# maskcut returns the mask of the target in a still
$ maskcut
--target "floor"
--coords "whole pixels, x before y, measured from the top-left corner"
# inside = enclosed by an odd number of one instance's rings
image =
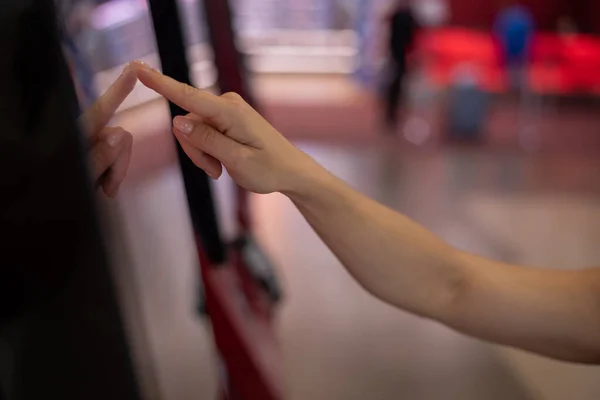
[[[260,237],[280,267],[290,296],[282,311],[281,335],[289,371],[292,398],[379,399],[401,398],[422,399],[454,398],[459,399],[592,399],[600,396],[599,369],[569,366],[519,352],[505,350],[462,337],[438,325],[391,309],[366,295],[348,275],[286,200],[276,195],[254,199]],[[302,147],[341,177],[373,197],[411,216],[456,246],[498,259],[558,268],[581,267],[598,264],[600,253],[593,241],[600,233],[599,187],[596,183],[600,165],[580,165],[564,159],[579,174],[588,176],[587,184],[580,191],[559,182],[543,182],[544,169],[555,163],[556,159],[536,159],[479,154],[468,151],[450,151],[426,155],[390,151],[387,144],[376,144],[369,148],[306,144]],[[521,175],[529,176],[517,183],[512,177]]]
[[[600,161],[593,145],[598,135],[584,134],[600,124],[598,116],[576,109],[586,120],[582,121],[568,112],[552,116],[566,125],[572,117],[571,132],[581,125],[585,133],[576,132],[586,144],[563,150],[555,144],[529,154],[517,145],[472,147],[445,146],[442,140],[429,140],[419,147],[403,139],[377,135],[374,103],[368,95],[351,97],[360,90],[339,82],[328,82],[345,93],[316,105],[313,95],[296,104],[286,99],[276,78],[260,86],[259,98],[266,114],[303,149],[359,190],[421,222],[453,245],[495,258],[557,268],[570,268],[600,264],[600,250],[595,242],[600,235]],[[368,295],[354,282],[285,197],[277,194],[251,197],[257,237],[278,268],[286,296],[277,313],[276,328],[284,356],[288,399],[443,399],[588,400],[600,398],[600,368],[569,365],[469,339],[435,323],[395,310]],[[133,167],[116,202],[103,202],[132,338],[145,397],[155,399],[216,398],[218,371],[209,325],[194,314],[197,294],[196,261],[181,179],[176,163],[166,105],[163,101],[157,101],[123,112],[116,120],[135,134]],[[215,183],[215,193],[226,234],[231,223],[231,184],[226,177]],[[365,107],[352,108],[361,112],[343,113],[339,104],[363,98]],[[549,133],[546,143],[561,143],[559,135]],[[313,82],[311,86],[317,94],[323,82]],[[432,124],[432,137],[439,137],[437,125]],[[348,131],[357,132],[351,138],[345,136]],[[321,129],[310,129],[320,121]]]

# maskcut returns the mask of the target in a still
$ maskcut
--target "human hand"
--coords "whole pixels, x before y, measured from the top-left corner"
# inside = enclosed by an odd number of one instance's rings
[[[129,132],[120,127],[107,127],[116,110],[133,89],[137,80],[135,69],[128,65],[119,77],[107,90],[80,118],[80,123],[89,136],[91,141],[90,160],[93,178],[97,186],[101,186],[105,194],[110,197],[115,197],[126,174],[130,161],[132,149],[133,137]]]
[[[140,62],[133,62],[134,67],[141,82],[189,112],[187,116],[176,116],[173,121],[173,132],[185,152],[195,165],[202,169],[210,176],[216,179],[221,175],[223,165],[235,182],[244,188],[256,193],[293,192],[305,181],[310,172],[318,169],[318,165],[307,155],[295,147],[236,93],[228,93],[217,96],[176,81]]]

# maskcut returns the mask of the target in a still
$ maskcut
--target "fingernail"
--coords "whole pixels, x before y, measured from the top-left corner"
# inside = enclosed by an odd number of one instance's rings
[[[136,60],[131,63],[138,67],[149,72],[157,72],[156,70],[151,67],[146,63],[144,61],[138,60]]]
[[[121,141],[123,136],[121,135],[110,135],[106,140],[107,144],[111,147],[117,147]]]
[[[186,135],[189,135],[192,131],[194,127],[194,125],[191,119],[184,117],[180,116],[176,116],[173,120],[173,123],[174,127]]]
[[[209,177],[210,176],[212,179],[217,180],[218,178],[219,177],[215,174],[209,171],[205,171]]]
[[[126,74],[132,70],[133,68],[133,62],[128,62],[130,63],[127,63],[122,72],[122,74]]]

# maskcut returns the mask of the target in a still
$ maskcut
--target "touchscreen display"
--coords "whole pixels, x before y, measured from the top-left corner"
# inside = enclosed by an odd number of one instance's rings
[[[4,400],[23,399],[139,399],[122,319],[117,304],[115,290],[97,223],[93,200],[93,188],[88,176],[84,158],[85,147],[76,122],[78,110],[74,87],[63,56],[55,6],[50,0],[3,0],[0,4],[0,314],[0,398]]]

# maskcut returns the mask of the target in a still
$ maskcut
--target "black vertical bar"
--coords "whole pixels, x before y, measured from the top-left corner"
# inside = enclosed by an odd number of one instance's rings
[[[217,222],[214,204],[208,177],[201,169],[197,168],[184,152],[178,142],[177,149],[187,195],[194,230],[200,236],[208,257],[213,264],[221,264],[225,259],[225,247],[220,234]],[[191,85],[189,70],[176,0],[149,0],[150,7],[163,73],[181,82]],[[184,115],[188,112],[173,103],[169,102],[171,116]]]

